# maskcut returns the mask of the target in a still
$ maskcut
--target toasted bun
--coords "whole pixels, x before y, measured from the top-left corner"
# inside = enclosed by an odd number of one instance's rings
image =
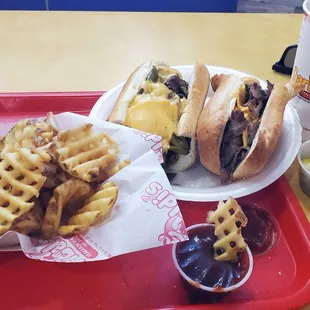
[[[209,83],[210,77],[209,72],[205,65],[200,63],[196,63],[189,81],[189,91],[186,105],[184,110],[179,121],[176,134],[179,136],[182,136],[191,138],[195,137],[197,124],[199,116],[203,107],[208,91],[209,87]]]
[[[172,165],[170,169],[173,171],[180,171],[185,170],[192,166],[196,159],[197,154],[196,147],[196,141],[195,137],[198,119],[204,104],[208,91],[209,87],[210,77],[209,72],[205,65],[200,63],[196,63],[193,70],[191,77],[189,81],[189,92],[186,105],[182,115],[179,121],[176,134],[180,136],[191,138],[190,150],[189,154],[185,155],[179,155],[179,158],[176,164]]]
[[[178,160],[174,165],[170,166],[169,171],[183,171],[188,169],[195,163],[197,156],[197,150],[196,139],[192,137],[190,145],[190,150],[188,154],[186,155],[178,155]]]
[[[139,88],[143,80],[145,80],[147,76],[150,72],[153,66],[167,66],[165,63],[153,61],[148,61],[139,66],[135,71],[131,73],[125,84],[122,89],[120,94],[108,119],[108,121],[119,124],[123,125],[125,120],[128,107],[130,103],[139,90]]]
[[[217,90],[206,104],[199,118],[197,128],[197,137],[200,160],[203,165],[209,170],[214,173],[220,175],[220,147],[226,124],[230,117],[234,104],[232,101],[236,92],[243,83],[239,77],[235,75],[223,75],[217,76],[216,74],[216,79],[212,78],[211,83],[212,87]],[[214,84],[215,80],[217,84]]]
[[[235,103],[233,99],[234,95],[245,80],[256,81],[255,79],[243,78],[233,75],[220,75],[213,79],[212,77],[212,87],[217,90],[205,107],[199,119],[197,131],[198,144],[201,163],[208,169],[216,174],[220,175],[220,148],[226,124],[229,119]],[[264,167],[275,148],[282,129],[284,112],[287,102],[295,96],[300,88],[300,85],[296,85],[288,84],[284,85],[276,84],[272,91],[263,114],[260,125],[254,139],[251,147],[247,155],[233,174],[232,179],[238,179],[247,178],[256,174]]]

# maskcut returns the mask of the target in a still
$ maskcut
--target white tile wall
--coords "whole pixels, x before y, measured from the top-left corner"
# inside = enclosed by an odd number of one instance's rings
[[[302,6],[303,0],[239,0],[238,3],[238,12],[250,12],[257,13],[261,12],[262,13],[266,12],[273,13],[298,13],[302,12]]]

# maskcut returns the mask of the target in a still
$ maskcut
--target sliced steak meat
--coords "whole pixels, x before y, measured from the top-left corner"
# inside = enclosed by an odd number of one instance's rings
[[[260,120],[259,119],[255,119],[254,121],[248,123],[247,129],[248,131],[248,145],[251,146],[258,129],[260,122]]]
[[[257,119],[261,116],[266,104],[262,99],[252,99],[248,104],[249,114],[253,120]]]
[[[241,145],[241,146],[234,145],[234,146],[225,151],[230,154],[223,159],[227,161],[226,164],[221,166],[221,171],[220,175],[221,179],[221,183],[227,183],[231,177],[231,176],[237,168],[241,162],[246,156],[247,155],[250,148],[249,147],[245,148]],[[242,144],[242,139],[241,142]]]
[[[181,98],[185,97],[187,100],[188,94],[188,83],[180,78],[178,75],[174,75],[170,77],[169,77],[167,81],[164,83],[169,89],[175,93]]]
[[[269,81],[267,79],[267,92],[269,97],[272,91],[274,86],[274,84],[273,84]]]
[[[224,136],[227,130],[227,134],[231,137],[236,137],[242,134],[242,132],[246,129],[247,123],[247,122],[242,111],[238,110],[233,110],[229,121],[228,122],[226,126]]]
[[[246,157],[250,149],[249,147],[242,147],[238,153],[237,159],[236,161],[236,165],[234,170],[236,170],[236,169],[244,158]]]
[[[253,83],[250,88],[249,94],[250,96],[249,100],[253,99],[262,99],[267,101],[269,96],[268,97],[268,93],[262,89],[262,87],[257,83]]]
[[[242,140],[242,133],[247,127],[247,121],[244,116],[243,112],[239,110],[233,110],[231,117],[227,123],[221,145],[220,153],[221,171],[221,182],[226,183],[229,179],[231,175],[236,168],[240,162],[240,158],[243,156],[241,153],[243,143]]]
[[[220,179],[222,184],[228,183],[230,178],[231,173],[223,167],[221,167],[220,174]]]
[[[239,150],[242,146],[242,140],[240,136],[234,138],[227,140],[229,139],[224,139],[227,141],[223,141],[221,145],[221,166],[224,167],[228,168],[230,165],[236,153],[238,153]],[[224,137],[227,138],[227,137],[228,136]]]
[[[253,100],[252,98],[252,100],[248,102],[248,109],[250,117],[255,120],[256,118],[257,120],[259,116],[259,112],[257,108],[257,104],[256,100]]]
[[[271,92],[273,88],[273,84],[271,84],[268,80],[267,82],[267,90],[263,90],[261,86],[259,84],[255,83],[252,84],[249,89],[249,97],[247,105],[249,109],[249,113],[252,118],[254,120],[262,116],[264,110],[268,101]]]

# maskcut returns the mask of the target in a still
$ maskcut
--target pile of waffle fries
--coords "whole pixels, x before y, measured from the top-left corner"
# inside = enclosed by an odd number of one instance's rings
[[[106,218],[115,204],[118,196],[118,186],[112,182],[103,183],[111,176],[129,164],[130,160],[118,162],[118,145],[107,133],[95,133],[92,129],[92,124],[88,124],[66,131],[61,131],[53,114],[49,113],[43,121],[33,120],[21,120],[13,127],[7,135],[0,140],[0,235],[11,230],[27,235],[36,234],[49,238],[59,235],[67,237],[87,231],[92,226]]]

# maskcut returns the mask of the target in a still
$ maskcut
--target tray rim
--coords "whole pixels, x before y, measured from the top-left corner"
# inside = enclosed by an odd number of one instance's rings
[[[100,97],[106,91],[70,91],[68,92],[63,91],[59,92],[0,92],[0,99],[13,98],[11,97],[28,99],[35,98],[46,97],[57,98],[66,97],[70,98],[85,97],[89,98],[94,97]],[[295,204],[299,205],[299,208],[291,208],[294,214],[296,219],[300,225],[303,239],[310,247],[310,225],[306,215],[300,205],[299,201],[284,174],[279,179],[274,182],[279,182],[279,187],[283,188],[283,191],[286,192],[287,199]],[[280,300],[283,305],[291,307],[302,307],[307,306],[310,302],[309,296],[310,290],[310,278],[306,285],[292,294]],[[267,300],[270,307],[269,309],[279,309],[279,298],[273,298],[265,300],[257,300],[244,302],[240,301],[233,304],[241,309],[262,309],[261,307],[265,305]],[[201,304],[199,305],[189,305],[152,308],[150,309],[171,310],[186,309],[190,310],[201,309],[220,309],[224,304]],[[24,113],[20,111],[0,113],[3,114],[21,115]],[[226,306],[232,305],[232,303],[227,303]],[[81,112],[78,109],[74,112]],[[46,112],[48,112],[49,108],[46,108]]]
[[[84,97],[99,96],[103,96],[101,95],[107,91],[63,91],[47,92],[41,91],[35,92],[37,91],[25,92],[0,92],[0,97],[28,97],[26,98],[33,97],[44,97],[48,96],[55,97],[64,97],[62,96],[71,97]]]

